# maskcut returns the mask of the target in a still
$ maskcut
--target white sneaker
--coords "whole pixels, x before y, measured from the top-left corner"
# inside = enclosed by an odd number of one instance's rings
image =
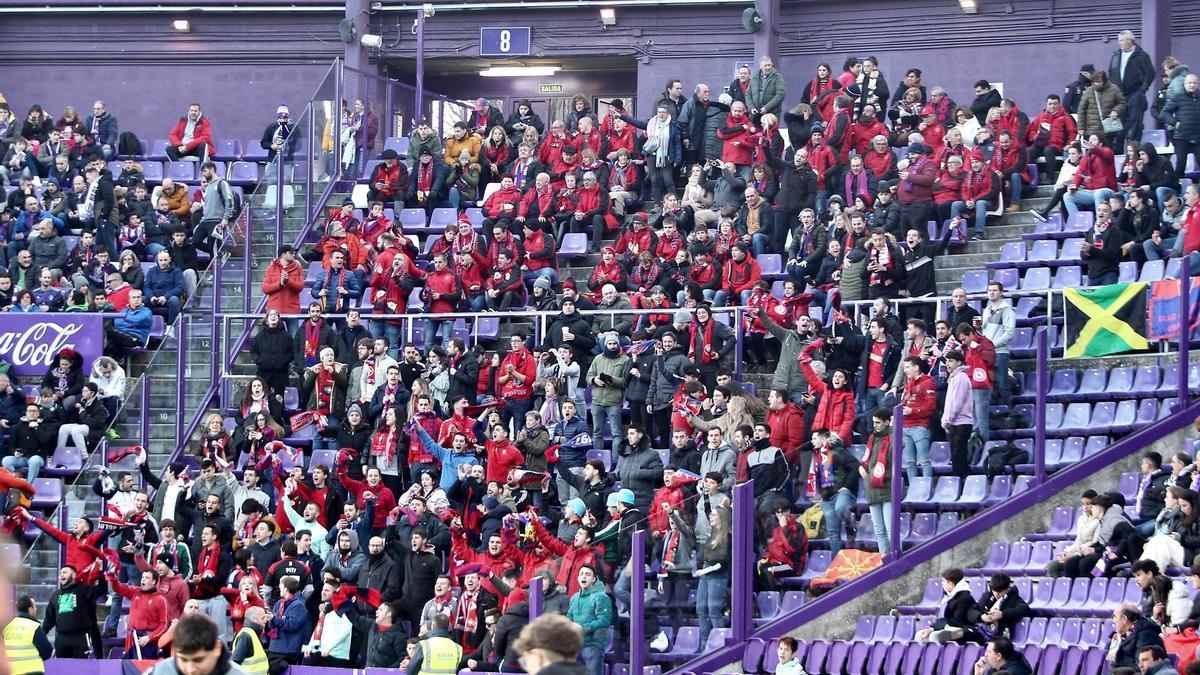
[[[669,646],[669,641],[665,632],[660,631],[655,637],[650,644],[651,651],[660,652],[666,652]]]
[[[163,332],[164,339],[174,337],[173,326],[169,325],[164,328],[164,334]]]

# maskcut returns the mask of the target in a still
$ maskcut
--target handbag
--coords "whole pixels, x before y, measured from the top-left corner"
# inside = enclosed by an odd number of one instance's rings
[[[1118,118],[1105,117],[1103,114],[1099,95],[1097,90],[1093,89],[1093,93],[1097,104],[1098,115],[1102,115],[1102,128],[1106,134],[1117,134],[1124,130],[1122,121]]]
[[[819,504],[813,504],[800,516],[800,523],[804,529],[807,537],[811,540],[812,539],[820,538],[824,523],[824,516],[822,508]]]

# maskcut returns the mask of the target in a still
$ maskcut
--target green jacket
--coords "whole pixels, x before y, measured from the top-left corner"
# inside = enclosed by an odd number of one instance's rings
[[[751,77],[748,89],[747,103],[750,108],[759,110],[760,112],[780,115],[786,92],[786,87],[782,75],[775,69],[764,81],[761,71],[754,72]]]
[[[622,404],[631,361],[624,353],[620,353],[614,358],[602,354],[594,359],[589,368],[586,378],[586,385],[591,387],[592,395],[591,401],[594,405],[603,406],[618,406]],[[606,375],[612,377],[612,383],[602,387],[596,386],[593,379],[602,375]]]
[[[584,635],[583,642],[585,646],[606,646],[608,641],[608,630],[613,624],[612,600],[605,592],[602,584],[598,582],[588,589],[582,589],[571,597],[566,617],[582,628]]]

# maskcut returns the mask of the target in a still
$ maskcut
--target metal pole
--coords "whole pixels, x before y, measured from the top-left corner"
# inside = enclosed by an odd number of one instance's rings
[[[306,178],[305,201],[305,214],[309,217],[312,213],[312,202],[317,162],[319,157],[318,150],[321,144],[317,136],[316,123],[316,106],[311,101],[308,110],[308,170]],[[280,224],[275,241],[278,245],[282,245],[282,227]]]
[[[331,178],[331,182],[335,183],[341,178],[341,156],[342,152],[341,145],[342,118],[343,80],[342,63],[339,59],[336,65],[335,78],[335,97],[333,114],[335,118],[332,126],[334,151],[334,174]]]
[[[1179,378],[1176,409],[1177,411],[1187,407],[1190,396],[1190,385],[1189,381],[1190,367],[1189,359],[1190,355],[1190,337],[1192,317],[1192,309],[1190,299],[1190,279],[1191,273],[1188,254],[1181,258],[1180,301],[1179,360]]]
[[[246,215],[244,236],[243,253],[244,257],[243,268],[242,302],[243,312],[249,313],[251,305],[250,301],[251,291],[251,273],[253,249],[252,244],[252,218],[250,214],[251,209],[244,209]]]
[[[181,413],[184,409],[184,397],[186,377],[186,365],[185,344],[188,331],[187,326],[187,315],[179,316],[176,338],[177,342],[176,367],[177,374],[176,405],[175,428],[175,437],[177,448],[183,443],[185,416]]]
[[[149,427],[150,423],[150,381],[147,375],[144,374],[141,378],[141,386],[142,390],[140,396],[141,413],[140,428],[140,445],[148,448],[150,433]],[[180,414],[182,417],[182,411],[180,410]]]
[[[639,529],[632,534],[631,573],[630,636],[630,673],[642,673],[645,662],[645,624],[643,620],[645,600],[645,567],[646,531]]]
[[[1046,479],[1045,453],[1046,439],[1046,411],[1049,381],[1048,368],[1049,347],[1049,332],[1047,328],[1043,327],[1038,329],[1036,336],[1036,351],[1037,369],[1036,376],[1035,435],[1034,450],[1035,466],[1035,484],[1042,485]]]
[[[415,54],[415,106],[416,114],[420,114],[423,102],[422,100],[424,88],[424,39],[425,13],[422,8],[418,13],[416,24],[416,41],[417,39]]]
[[[732,639],[736,642],[744,642],[750,635],[753,629],[753,616],[749,602],[753,590],[754,544],[754,512],[753,479],[735,487],[733,493],[733,519],[734,525],[732,535],[732,604],[731,611]]]
[[[735,336],[735,357],[734,372],[735,376],[738,380],[742,379],[743,372],[744,350],[745,346],[744,341],[744,332],[741,325],[741,316],[742,308],[738,306],[734,308],[732,325],[730,327]]]
[[[534,577],[530,580],[528,598],[528,617],[531,622],[544,613],[544,597],[543,578],[539,575]]]
[[[904,417],[903,406],[897,404],[893,411],[891,446],[892,472],[891,483],[891,521],[888,525],[891,550],[891,560],[898,560],[902,554],[899,528],[901,509],[901,489],[904,477],[902,458],[903,438],[902,429]]]

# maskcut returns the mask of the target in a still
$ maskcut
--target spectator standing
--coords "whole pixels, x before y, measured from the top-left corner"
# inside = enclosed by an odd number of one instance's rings
[[[579,591],[571,597],[566,617],[579,626],[584,635],[580,652],[580,656],[587,668],[588,675],[601,675],[603,671],[603,661],[608,642],[608,630],[613,622],[613,614],[612,601],[607,594],[602,583],[598,581],[595,569],[590,565],[583,565],[578,572]]]
[[[1016,321],[1016,314],[1011,304],[1004,296],[1004,287],[1002,283],[994,281],[987,286],[988,303],[984,308],[982,319],[982,333],[992,344],[995,350],[994,375],[997,392],[997,405],[1008,406],[1011,402],[1011,381],[1008,371],[1010,356],[1010,344],[1015,331]],[[1113,246],[1119,253],[1120,249],[1119,244]]]
[[[867,453],[858,469],[860,476],[867,481],[867,499],[877,542],[879,546],[880,553],[885,555],[891,552],[890,530],[892,526],[892,514],[893,510],[891,461],[892,443],[892,412],[886,408],[878,408],[872,413],[871,420],[874,429],[867,441]]]
[[[1126,138],[1139,142],[1142,136],[1143,118],[1147,109],[1146,92],[1156,81],[1156,72],[1150,56],[1136,43],[1133,32],[1129,30],[1123,30],[1117,36],[1118,50],[1111,56],[1108,71],[1108,79],[1119,88],[1126,102],[1126,108],[1121,117],[1123,126],[1122,141]]]
[[[299,595],[301,589],[299,581],[293,577],[286,577],[281,580],[279,587],[280,597],[267,617],[267,629],[272,638],[268,650],[269,673],[277,675],[286,671],[288,667],[299,663],[302,647],[312,634],[312,624],[303,600]]]
[[[950,445],[950,456],[953,473],[963,479],[969,474],[971,457],[968,451],[968,443],[974,423],[974,401],[972,393],[972,383],[964,363],[965,358],[960,350],[948,350],[943,356],[948,374],[948,384],[944,400],[941,424],[947,435]]]
[[[964,351],[965,362],[972,389],[974,429],[981,443],[985,444],[990,437],[989,420],[990,403],[994,384],[993,371],[996,359],[995,347],[991,341],[970,324],[959,324],[956,330],[956,336]]]
[[[1161,113],[1161,119],[1164,125],[1171,129],[1176,161],[1175,176],[1184,176],[1188,154],[1200,163],[1200,75],[1193,73],[1184,78],[1182,91],[1169,95]]]

